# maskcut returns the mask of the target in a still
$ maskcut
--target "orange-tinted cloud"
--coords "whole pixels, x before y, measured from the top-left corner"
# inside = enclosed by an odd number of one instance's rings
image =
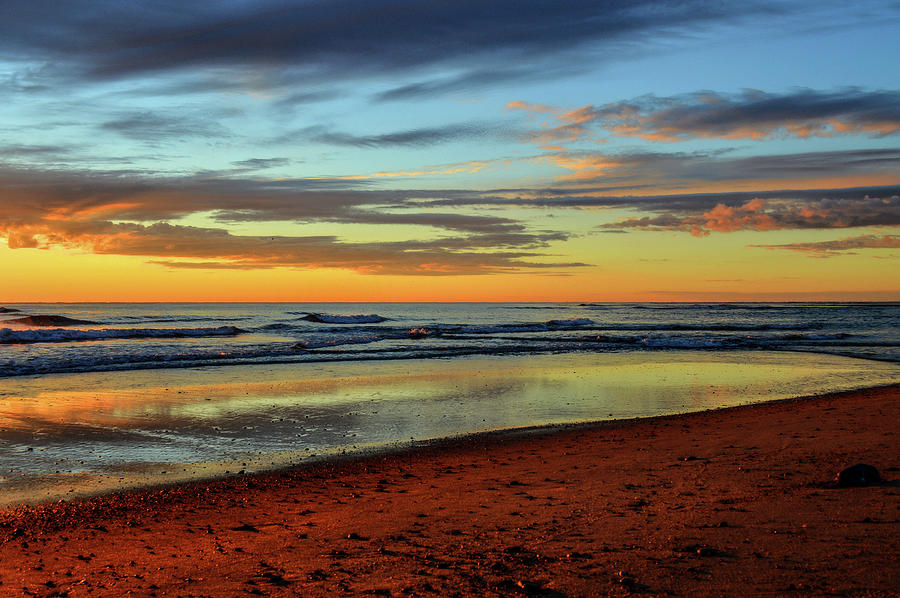
[[[656,142],[675,142],[698,138],[713,138],[762,140],[778,137],[828,137],[838,135],[865,135],[879,137],[900,133],[900,92],[852,89],[830,92],[802,89],[784,94],[775,94],[752,90],[739,94],[723,94],[704,92],[672,97],[645,96],[631,100],[597,106],[588,105],[569,112],[559,108],[516,101],[506,105],[512,109],[522,109],[549,115],[550,119],[528,135],[529,140],[543,144],[558,140],[573,141],[596,138],[597,131],[605,131],[619,137],[635,137]]]
[[[705,236],[713,232],[727,233],[744,230],[823,229],[853,228],[869,226],[900,226],[900,197],[894,196],[889,198],[839,199],[825,199],[809,201],[752,199],[737,205],[718,203],[710,209],[704,209],[706,202],[697,200],[694,204],[676,201],[670,207],[657,200],[653,208],[657,215],[628,218],[601,225],[599,229],[618,230],[625,229],[683,231],[696,236]]]
[[[807,253],[815,257],[831,257],[843,254],[851,254],[860,249],[900,249],[900,235],[864,235],[837,240],[818,242],[784,244],[778,245],[751,245],[750,247],[764,248],[772,250],[777,249],[789,250]]]
[[[541,122],[539,129],[533,130],[523,135],[524,139],[532,143],[547,145],[558,141],[573,142],[578,141],[590,135],[590,125],[596,118],[592,107],[586,106],[572,110],[564,110],[560,108],[539,104],[530,104],[520,100],[507,103],[506,108],[512,110],[521,110],[540,115],[547,115],[548,119]]]
[[[578,267],[585,264],[546,259],[545,250],[551,243],[567,239],[565,232],[531,231],[519,221],[498,216],[443,212],[403,211],[405,196],[429,196],[429,191],[383,192],[328,188],[335,181],[239,179],[168,179],[12,171],[0,172],[0,235],[11,249],[63,247],[98,254],[146,257],[169,267],[194,268],[342,268],[370,274],[409,274],[420,275],[504,273],[524,270]],[[428,227],[421,240],[393,240],[388,228],[383,242],[353,242],[329,235],[305,236],[260,236],[231,234],[226,228],[187,226],[176,223],[180,218],[199,213],[210,214],[224,223],[243,221],[308,221]],[[436,229],[453,235],[434,238]]]

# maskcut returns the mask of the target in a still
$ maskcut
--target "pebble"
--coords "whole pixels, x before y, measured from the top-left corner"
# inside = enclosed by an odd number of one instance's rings
[[[882,479],[877,469],[871,465],[860,463],[847,468],[838,473],[835,478],[835,482],[838,487],[854,487],[863,486],[880,483]]]

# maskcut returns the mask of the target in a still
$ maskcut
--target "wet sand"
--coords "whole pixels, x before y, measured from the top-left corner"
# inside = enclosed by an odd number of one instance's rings
[[[357,457],[285,471],[241,476],[0,512],[0,595],[157,595],[161,596],[320,595],[519,595],[568,596],[619,595],[896,595],[900,590],[900,449],[895,430],[900,417],[900,384],[882,388],[653,419],[477,435],[379,456]],[[876,466],[887,482],[875,486],[839,489],[828,484],[839,470],[860,461]]]

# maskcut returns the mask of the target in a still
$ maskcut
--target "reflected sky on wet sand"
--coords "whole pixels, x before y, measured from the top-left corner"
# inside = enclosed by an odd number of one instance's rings
[[[263,469],[306,461],[336,453],[488,430],[559,423],[649,416],[720,407],[897,382],[900,372],[898,365],[816,354],[755,352],[573,354],[445,360],[304,364],[61,375],[0,381],[0,506],[65,498],[96,491]]]

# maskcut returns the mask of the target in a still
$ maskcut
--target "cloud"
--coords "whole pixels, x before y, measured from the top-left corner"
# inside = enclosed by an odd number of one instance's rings
[[[560,269],[584,266],[581,262],[545,262],[532,260],[546,257],[538,252],[521,250],[546,246],[550,241],[565,238],[562,234],[524,234],[475,236],[470,238],[456,237],[424,241],[349,243],[332,236],[238,236],[221,229],[156,223],[149,225],[103,221],[56,221],[29,225],[6,231],[11,249],[59,246],[80,249],[103,255],[121,255],[160,258],[151,261],[175,268],[220,268],[243,269],[282,267],[299,268],[342,268],[368,274],[423,275],[500,274],[532,269]]]
[[[155,112],[142,111],[121,113],[117,118],[102,123],[99,128],[117,133],[123,136],[141,141],[152,142],[157,142],[190,137],[203,137],[212,138],[228,136],[228,131],[221,125],[207,117],[200,117],[167,115]]]
[[[844,254],[852,254],[859,249],[900,249],[900,235],[863,235],[838,240],[818,242],[784,244],[778,245],[749,245],[758,248],[788,250],[807,253],[814,257],[831,257]]]
[[[764,139],[775,137],[826,137],[845,134],[866,134],[872,136],[885,136],[900,132],[900,91],[868,91],[853,88],[831,92],[802,89],[785,94],[767,93],[755,90],[747,90],[740,94],[726,94],[706,92],[663,98],[652,96],[590,110],[591,118],[615,135],[639,137],[654,141],[681,141],[695,138]]]
[[[142,256],[170,267],[199,268],[215,262],[217,268],[330,267],[351,269],[365,273],[430,275],[563,269],[583,266],[584,262],[557,259],[548,252],[555,244],[567,241],[569,232],[535,229],[520,220],[487,212],[463,213],[468,206],[518,206],[536,208],[619,208],[644,214],[600,225],[597,231],[660,230],[687,231],[698,235],[742,230],[829,229],[900,225],[900,186],[877,188],[621,197],[598,194],[604,187],[562,187],[534,190],[372,189],[368,180],[317,179],[271,179],[246,176],[166,176],[138,171],[87,172],[17,168],[0,166],[0,234],[11,248],[67,247],[103,254]],[[354,243],[332,235],[258,236],[229,234],[227,225],[239,222],[325,223],[420,227],[421,233],[405,240]],[[179,222],[190,215],[200,215],[223,226],[190,227]],[[250,167],[281,163],[279,158],[261,158],[244,165]]]
[[[254,171],[280,167],[289,165],[292,161],[287,158],[251,158],[249,159],[231,162],[233,166],[240,171]]]
[[[434,94],[474,86],[489,86],[499,78],[554,77],[549,65],[592,68],[597,60],[616,58],[615,49],[643,41],[648,43],[665,34],[682,34],[751,17],[784,15],[798,11],[786,3],[779,8],[770,2],[751,2],[729,5],[664,0],[612,1],[600,4],[573,0],[561,0],[551,3],[541,0],[460,0],[452,3],[409,0],[317,0],[301,3],[266,0],[227,3],[200,0],[188,6],[118,2],[110,0],[70,0],[65,11],[49,0],[6,5],[0,29],[0,53],[30,62],[54,64],[59,76],[69,73],[83,79],[119,79],[151,73],[180,73],[186,71],[242,70],[258,67],[291,73],[309,83],[386,75],[411,77],[408,85],[385,92],[384,98]],[[456,74],[436,78],[429,70]]]
[[[599,228],[624,229],[686,231],[695,236],[707,236],[713,231],[725,233],[746,230],[763,231],[785,229],[831,229],[876,226],[900,226],[900,196],[880,198],[866,197],[862,199],[833,199],[827,198],[808,202],[786,201],[771,202],[757,197],[737,206],[720,203],[701,213],[691,213],[683,206],[672,206],[666,214],[621,219],[617,222],[604,224]]]
[[[582,72],[585,67],[576,62],[565,65],[554,65],[552,69],[540,68],[535,64],[513,66],[509,62],[486,68],[471,70],[455,76],[433,78],[393,87],[372,96],[373,102],[386,102],[412,100],[442,95],[463,93],[469,90],[496,86],[501,83],[542,81],[548,78],[557,78]],[[536,56],[533,62],[546,64],[549,58]]]
[[[590,127],[596,119],[596,110],[590,106],[568,110],[541,104],[532,104],[519,100],[507,103],[506,108],[510,110],[523,110],[538,115],[546,116],[539,129],[530,131],[524,134],[523,138],[527,141],[538,144],[548,144],[561,141],[570,142],[578,141],[586,137],[594,137]]]
[[[650,187],[664,187],[725,181],[794,180],[803,178],[818,179],[829,176],[873,175],[878,174],[893,176],[900,171],[900,149],[874,149],[732,157],[726,152],[646,152],[624,153],[566,152],[552,153],[535,158],[537,162],[547,163],[571,171],[558,179],[562,183],[576,183],[580,185],[590,185],[601,183],[612,186],[619,184],[624,186],[640,184]]]
[[[12,249],[61,247],[76,248],[94,253],[148,257],[169,267],[201,268],[212,263],[214,268],[343,268],[371,274],[440,275],[481,274],[580,267],[584,263],[554,260],[544,252],[551,244],[568,239],[567,233],[530,229],[518,221],[497,216],[427,211],[402,211],[408,198],[434,195],[442,192],[419,190],[401,192],[331,188],[333,181],[279,180],[240,178],[207,179],[198,177],[164,178],[129,172],[97,174],[6,169],[0,169],[0,233]],[[217,227],[200,227],[177,224],[177,219],[194,214],[206,214],[223,223],[244,221],[321,222],[428,227],[423,239],[370,242],[349,242],[335,236],[268,236],[236,235]]]
[[[7,145],[0,145],[0,157],[6,158],[33,157],[44,159],[70,153],[75,148],[65,145],[43,145],[21,144],[9,144]]]
[[[345,180],[362,180],[382,178],[414,177],[438,175],[449,175],[465,173],[470,174],[479,172],[493,161],[484,161],[474,160],[466,162],[454,164],[443,165],[416,170],[386,171],[381,171],[374,173],[362,175],[346,175],[338,178]]]
[[[529,111],[546,118],[539,127],[526,134],[525,139],[540,144],[562,141],[573,142],[586,139],[598,140],[597,135],[602,131],[621,137],[635,137],[658,142],[674,142],[700,138],[745,139],[761,140],[776,137],[829,137],[837,135],[862,134],[881,137],[900,132],[900,91],[868,91],[856,88],[835,91],[801,89],[781,94],[750,90],[735,95],[706,91],[670,97],[645,96],[630,100],[596,106],[590,105],[568,110],[557,107],[531,104],[518,100],[507,104],[508,109]]]
[[[291,134],[290,138],[305,137],[312,141],[330,145],[369,148],[396,147],[422,147],[466,139],[483,138],[492,132],[493,126],[482,123],[460,123],[437,127],[427,127],[374,135],[358,135],[334,130],[320,125],[304,129]]]

